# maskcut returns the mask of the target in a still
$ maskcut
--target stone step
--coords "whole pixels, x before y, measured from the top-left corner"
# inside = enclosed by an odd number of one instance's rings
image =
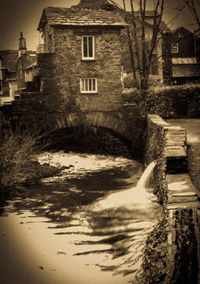
[[[165,151],[165,157],[186,157],[187,155],[185,148],[186,147],[178,146],[166,146]]]
[[[194,201],[196,202],[188,202],[180,203],[182,202],[178,203],[171,203],[166,205],[167,209],[169,210],[184,209],[193,208],[197,208],[199,212],[200,210],[200,202],[198,201]]]
[[[166,143],[169,144],[175,143],[179,143],[179,145],[184,145],[185,143],[186,138],[185,134],[179,133],[174,133],[169,135],[168,133],[166,136]]]
[[[179,193],[174,193],[170,195],[173,197],[187,197],[192,196],[196,196],[198,195],[194,192],[181,192]]]
[[[166,176],[166,180],[168,185],[168,199],[167,204],[169,205],[174,203],[175,204],[184,204],[185,207],[190,206],[192,202],[198,202],[198,197],[197,192],[194,186],[191,181],[190,177],[187,172],[184,174],[169,174]],[[199,205],[200,207],[200,203],[199,201]]]
[[[167,128],[169,129],[168,130],[166,136],[166,144],[169,146],[174,146],[179,145],[183,146],[185,145],[186,137],[186,130],[178,126],[171,126]]]
[[[171,197],[169,194],[168,196],[168,200],[167,202],[168,204],[173,203],[184,203],[193,202],[198,200],[198,196],[191,196],[187,197],[189,196],[181,197]]]

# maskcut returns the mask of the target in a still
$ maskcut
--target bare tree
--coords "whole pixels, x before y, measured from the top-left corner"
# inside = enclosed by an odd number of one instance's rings
[[[183,0],[183,1],[188,9],[189,9],[195,20],[200,30],[200,0]]]
[[[126,29],[129,47],[130,56],[132,69],[133,73],[133,78],[137,79],[139,87],[145,89],[148,87],[148,82],[150,71],[150,67],[153,62],[155,62],[155,58],[153,58],[153,54],[156,46],[157,46],[159,39],[160,28],[164,9],[164,4],[165,0],[153,0],[154,11],[152,16],[153,20],[153,23],[148,23],[146,19],[147,9],[147,0],[129,0],[130,2],[131,11],[127,11],[126,4],[125,0],[122,0],[122,8],[113,0],[109,0],[117,9],[123,17],[127,24]],[[149,38],[149,28],[147,30],[147,26],[151,28],[151,35]],[[135,11],[135,6],[137,6],[139,10]]]

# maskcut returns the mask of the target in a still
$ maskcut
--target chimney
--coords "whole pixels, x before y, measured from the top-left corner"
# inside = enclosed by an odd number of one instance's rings
[[[26,41],[24,37],[23,36],[23,32],[20,32],[19,44],[18,57],[21,57],[22,55],[27,53],[26,45]]]

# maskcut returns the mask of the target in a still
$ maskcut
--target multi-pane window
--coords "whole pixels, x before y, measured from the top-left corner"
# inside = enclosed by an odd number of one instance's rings
[[[94,36],[83,36],[82,39],[82,58],[85,59],[89,60],[94,59]]]
[[[81,93],[96,93],[97,91],[97,79],[95,78],[87,78],[83,79],[80,79],[80,89]]]
[[[171,53],[178,53],[178,48],[179,50],[178,43],[172,43],[171,46]]]

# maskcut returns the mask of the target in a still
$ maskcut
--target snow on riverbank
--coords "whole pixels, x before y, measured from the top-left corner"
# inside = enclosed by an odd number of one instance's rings
[[[53,166],[60,168],[64,167],[60,175],[52,178],[46,178],[42,180],[48,182],[66,178],[66,174],[69,177],[76,176],[80,176],[90,172],[95,172],[103,170],[107,170],[116,167],[123,167],[135,164],[139,166],[138,162],[125,158],[121,157],[117,157],[102,155],[85,154],[73,153],[74,152],[65,153],[63,151],[54,153],[46,152],[38,157],[38,161],[42,164],[46,163]]]

